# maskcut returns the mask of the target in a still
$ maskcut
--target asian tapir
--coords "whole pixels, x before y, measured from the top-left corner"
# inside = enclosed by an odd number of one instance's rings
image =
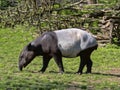
[[[24,48],[20,54],[19,59],[19,68],[22,72],[23,67],[25,68],[35,57],[40,55],[43,56],[43,66],[40,72],[44,73],[46,69],[51,58],[53,57],[55,61],[59,68],[59,72],[62,73],[64,72],[63,62],[62,61],[62,57],[70,58],[74,58],[75,57],[80,56],[80,64],[79,68],[77,72],[78,74],[82,74],[82,71],[85,65],[86,65],[87,69],[86,73],[91,73],[92,63],[92,61],[90,57],[92,52],[97,49],[98,45],[96,39],[89,33],[83,30],[75,28],[68,28],[70,29],[65,29],[59,30],[48,32],[43,33],[43,34],[31,42],[26,46]]]

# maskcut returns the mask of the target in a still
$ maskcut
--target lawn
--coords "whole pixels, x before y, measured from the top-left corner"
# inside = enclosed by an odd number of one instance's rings
[[[59,74],[58,72],[58,68],[53,59],[51,60],[47,69],[45,73],[43,74],[37,72],[42,66],[42,57],[39,57],[35,58],[21,73],[18,69],[18,57],[20,52],[25,45],[29,42],[33,40],[36,36],[37,35],[35,30],[33,29],[35,28],[28,28],[21,26],[17,26],[13,29],[9,28],[4,29],[0,29],[0,90],[120,90],[120,47],[115,45],[109,45],[109,44],[104,47],[99,47],[92,55],[93,63],[92,74],[86,74],[78,75],[73,73],[77,71],[79,64],[79,57],[75,58],[63,58],[63,62],[65,70],[65,74]],[[84,70],[85,71],[86,67]]]

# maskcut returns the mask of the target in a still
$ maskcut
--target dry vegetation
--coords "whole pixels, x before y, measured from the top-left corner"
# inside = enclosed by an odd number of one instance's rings
[[[40,33],[42,33],[46,31],[57,30],[57,29],[68,28],[74,27],[88,30],[89,31],[95,35],[97,35],[97,39],[100,40],[100,43],[106,43],[110,42],[111,43],[115,43],[119,44],[120,42],[120,8],[119,3],[116,4],[115,2],[108,4],[109,2],[106,4],[102,4],[100,3],[91,5],[83,4],[86,2],[82,2],[85,0],[82,0],[78,2],[72,3],[73,2],[69,3],[64,2],[58,3],[53,0],[50,3],[50,0],[46,1],[44,0],[38,3],[39,2],[35,2],[36,0],[24,0],[15,7],[9,8],[6,10],[1,10],[0,15],[0,27],[10,27],[14,28],[15,26],[19,24],[30,27],[36,27],[37,31]]]

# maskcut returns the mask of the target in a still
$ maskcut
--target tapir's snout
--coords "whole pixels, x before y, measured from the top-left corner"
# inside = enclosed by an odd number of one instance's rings
[[[25,63],[25,60],[20,58],[19,59],[18,68],[21,72],[22,71]]]
[[[19,61],[18,68],[21,72],[23,69],[24,68],[31,62],[31,60],[27,62],[25,61],[27,60],[21,59],[23,60]]]
[[[18,68],[21,72],[22,70],[24,68],[20,65],[19,64]]]
[[[23,68],[23,65],[21,63],[21,58],[19,56],[18,68],[21,72]]]

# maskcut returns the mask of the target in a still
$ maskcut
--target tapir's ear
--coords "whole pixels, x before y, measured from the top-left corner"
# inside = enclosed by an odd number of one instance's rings
[[[34,44],[30,43],[28,45],[28,50],[32,51],[36,49],[35,48]]]

